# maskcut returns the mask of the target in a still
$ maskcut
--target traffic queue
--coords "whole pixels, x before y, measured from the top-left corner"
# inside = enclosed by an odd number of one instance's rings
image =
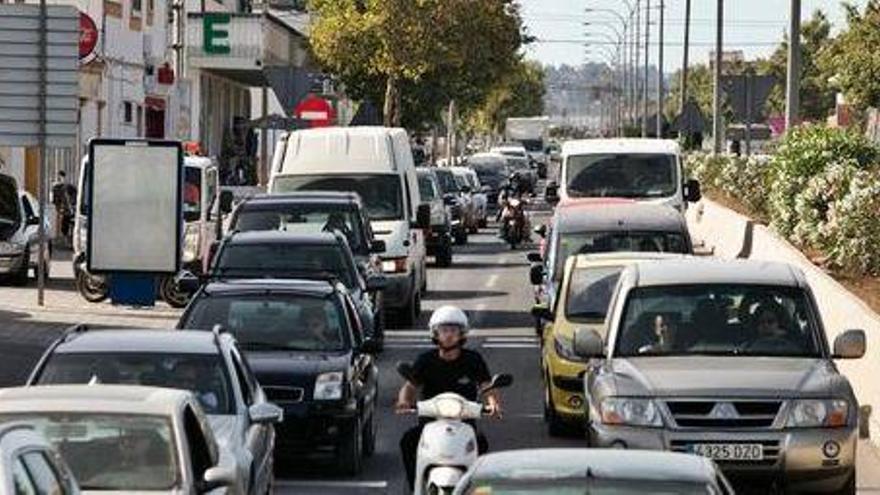
[[[522,146],[505,145],[466,157],[456,166],[416,167],[405,130],[354,126],[291,132],[277,148],[266,193],[234,201],[219,185],[209,162],[186,164],[193,192],[185,196],[184,271],[159,283],[162,299],[185,308],[175,331],[71,329],[48,349],[23,388],[0,391],[0,420],[40,434],[20,440],[37,443],[60,475],[54,486],[97,490],[201,493],[223,487],[230,493],[271,493],[276,467],[302,462],[303,455],[327,454],[343,474],[357,475],[377,445],[378,363],[387,329],[417,326],[427,282],[429,254],[439,268],[454,264],[453,247],[495,219],[499,237],[514,250],[534,239],[539,249],[525,255],[532,264],[525,282],[534,287],[535,303],[531,310],[541,347],[544,419],[551,435],[583,438],[583,449],[525,450],[485,454],[487,444],[474,421],[501,413],[501,390],[517,378],[508,374],[488,375],[481,357],[463,348],[471,322],[459,308],[441,306],[431,318],[429,331],[438,348],[396,368],[404,380],[396,410],[419,415],[420,424],[400,441],[413,493],[537,493],[579,491],[610,493],[730,493],[741,487],[777,492],[855,493],[858,404],[850,384],[834,365],[834,359],[859,359],[866,351],[864,331],[846,330],[830,345],[810,286],[797,268],[782,264],[711,258],[696,252],[683,215],[701,196],[699,183],[687,179],[676,143],[657,140],[584,140],[563,143],[558,172],[546,171],[545,200],[555,206],[548,224],[534,225],[527,205],[539,202],[538,168]],[[106,282],[90,272],[82,242],[76,257],[78,289],[91,301],[106,298]],[[446,376],[425,377],[467,363],[471,389]],[[78,222],[92,213],[84,199],[77,206]],[[0,452],[14,428],[0,428]]]

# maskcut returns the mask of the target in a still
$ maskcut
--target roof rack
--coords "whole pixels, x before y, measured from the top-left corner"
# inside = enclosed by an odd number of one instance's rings
[[[21,421],[14,421],[0,425],[0,437],[12,431],[19,430],[36,431],[33,424]]]
[[[66,329],[63,334],[61,340],[66,342],[71,338],[84,333],[89,332],[90,328],[87,324],[83,323],[78,323]]]

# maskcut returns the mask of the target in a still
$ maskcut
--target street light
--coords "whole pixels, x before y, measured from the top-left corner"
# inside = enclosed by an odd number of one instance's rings
[[[599,44],[595,45],[604,49],[606,55],[612,60],[609,64],[612,74],[612,90],[616,103],[616,124],[619,134],[623,135],[623,116],[624,112],[623,103],[623,90],[626,80],[622,69],[623,63],[623,38],[616,40],[609,34],[602,32],[585,32],[585,37],[597,36],[601,39],[605,40],[617,48],[613,49],[606,45]],[[620,82],[615,82],[619,74],[621,78]]]
[[[628,0],[624,0],[628,13],[627,17],[613,9],[607,8],[589,7],[585,8],[585,13],[609,14],[615,17],[623,27],[622,35],[623,44],[622,63],[624,102],[625,112],[629,120],[635,120],[637,69],[636,49],[638,51],[637,34],[633,28],[635,13],[635,6]],[[629,47],[629,52],[625,51]]]

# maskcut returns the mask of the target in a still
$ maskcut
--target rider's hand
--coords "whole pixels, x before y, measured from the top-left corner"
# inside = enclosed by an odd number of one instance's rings
[[[485,409],[486,415],[491,417],[495,419],[502,419],[503,415],[502,409],[499,401],[489,399],[485,405]]]
[[[396,414],[406,414],[412,411],[415,406],[411,403],[399,401],[395,403],[394,409]]]

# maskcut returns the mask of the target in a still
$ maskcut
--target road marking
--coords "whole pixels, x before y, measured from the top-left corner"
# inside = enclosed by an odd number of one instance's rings
[[[521,336],[523,337],[512,336],[510,337],[486,337],[484,342],[534,342],[538,342],[538,337]]]
[[[509,349],[527,349],[538,348],[538,343],[536,342],[534,343],[487,343],[480,346],[484,348]]]
[[[389,486],[387,481],[341,481],[319,480],[277,480],[274,485],[281,488],[302,488],[306,487],[327,488],[358,488],[381,489],[385,489]]]
[[[493,288],[497,284],[499,277],[498,273],[494,273],[489,276],[485,285],[486,288]]]

